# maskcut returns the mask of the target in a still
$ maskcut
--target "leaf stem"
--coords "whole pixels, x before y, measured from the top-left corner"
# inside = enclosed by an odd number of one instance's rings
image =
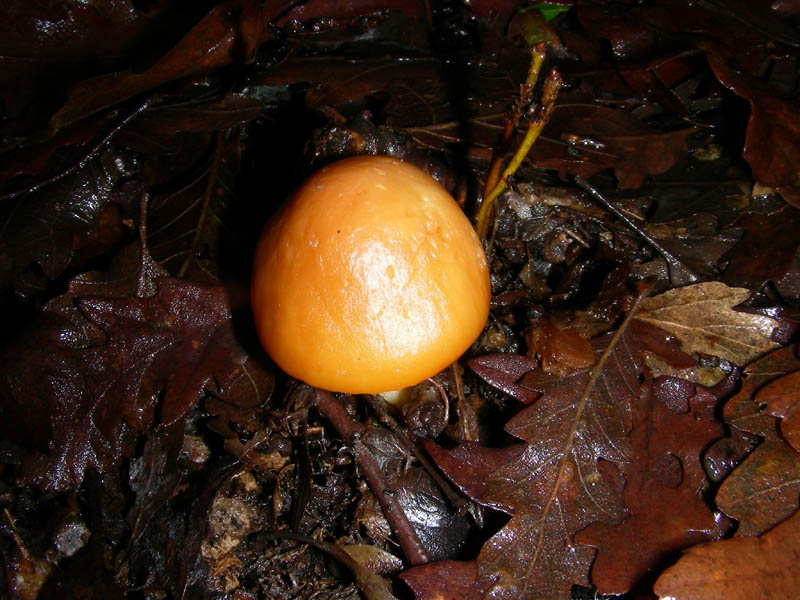
[[[683,274],[690,284],[699,281],[700,277],[691,269],[681,262],[656,240],[635,223],[622,211],[615,206],[610,201],[585,179],[578,175],[575,179],[576,184],[609,211],[623,221],[628,227],[642,238],[656,250],[665,260],[671,268]]]
[[[182,278],[185,274],[188,267],[195,255],[205,221],[207,216],[214,185],[221,164],[223,143],[223,131],[218,131],[216,138],[216,146],[214,158],[209,170],[208,180],[205,188],[201,210],[192,240],[187,251],[187,254],[177,273],[178,278]]]

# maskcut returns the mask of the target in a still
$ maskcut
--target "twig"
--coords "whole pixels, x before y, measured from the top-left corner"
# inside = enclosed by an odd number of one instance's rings
[[[336,429],[343,438],[353,447],[356,461],[363,472],[369,486],[379,503],[386,518],[393,530],[400,546],[410,564],[418,565],[430,562],[430,558],[402,508],[388,490],[380,467],[371,452],[363,442],[362,436],[366,428],[363,424],[349,417],[342,406],[330,392],[317,388],[317,406],[320,412]]]
[[[410,451],[441,490],[452,507],[459,511],[463,511],[467,503],[439,473],[427,458],[411,440],[400,425],[387,411],[384,403],[378,396],[366,395],[365,397],[368,401],[377,415],[380,422],[387,427],[397,436],[404,447]]]
[[[672,254],[650,235],[643,230],[623,212],[615,206],[604,196],[586,180],[579,176],[575,176],[575,181],[577,185],[605,207],[608,210],[620,219],[632,230],[636,233],[655,249],[667,262],[670,267],[679,271],[686,275],[689,282],[697,282],[700,278],[695,272],[675,258]]]
[[[86,154],[75,163],[64,170],[49,178],[30,186],[13,191],[0,197],[0,202],[12,199],[22,195],[33,193],[43,188],[64,178],[74,172],[81,169],[123,128],[148,108],[150,107],[152,98],[148,98],[135,109],[121,120],[93,146],[90,149]]]

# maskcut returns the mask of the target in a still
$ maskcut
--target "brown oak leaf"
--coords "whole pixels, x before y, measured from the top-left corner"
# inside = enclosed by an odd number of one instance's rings
[[[783,437],[795,451],[800,452],[800,370],[780,378],[766,385],[758,394],[757,402],[767,404],[769,414],[781,418],[780,430]]]
[[[54,131],[106,108],[170,81],[203,74],[230,64],[252,60],[256,48],[273,35],[265,25],[282,8],[272,3],[266,4],[263,8],[257,3],[231,1],[218,4],[203,18],[172,48],[147,70],[137,73],[133,71],[110,73],[82,81],[71,88],[66,102],[52,118],[50,127]]]
[[[786,375],[800,369],[800,358],[797,354],[798,345],[776,350],[747,366],[742,375],[742,384],[739,392],[728,401],[723,408],[724,421],[733,428],[766,437],[772,437],[776,435],[776,420],[756,399],[757,392],[769,383]]]
[[[755,598],[795,598],[800,585],[800,570],[796,569],[800,561],[800,512],[759,538],[736,538],[695,546],[684,552],[678,563],[665,571],[656,582],[655,591],[660,597],[678,600],[749,600]]]
[[[88,468],[107,470],[123,453],[124,428],[146,432],[157,423],[168,425],[177,421],[194,405],[209,382],[218,377],[222,385],[236,377],[247,357],[235,338],[224,290],[220,287],[200,285],[177,279],[163,278],[156,281],[156,294],[149,297],[80,296],[74,299],[75,312],[61,308],[48,310],[36,329],[18,340],[3,353],[0,395],[8,412],[3,424],[6,435],[19,442],[36,445],[26,464],[25,479],[47,489],[66,489],[79,484]]]
[[[741,241],[724,255],[722,260],[729,263],[722,280],[731,285],[746,286],[753,289],[759,288],[767,281],[779,281],[786,276],[798,251],[800,239],[796,234],[800,225],[800,209],[790,206],[786,206],[768,215],[755,212],[745,213],[734,222],[732,227],[745,229],[745,234]]]
[[[602,594],[621,594],[627,592],[651,569],[670,553],[697,543],[719,538],[724,531],[698,493],[706,478],[700,461],[701,453],[710,441],[722,436],[722,425],[713,417],[717,398],[707,391],[688,382],[673,378],[661,378],[655,382],[653,396],[634,405],[634,427],[630,438],[633,449],[633,459],[622,468],[626,481],[623,499],[629,514],[620,525],[593,524],[577,534],[575,540],[598,548],[598,554],[592,568],[592,582]]]
[[[529,372],[520,383],[542,392],[541,398],[511,419],[505,428],[508,433],[526,442],[504,450],[485,449],[475,444],[463,444],[450,452],[431,444],[429,451],[439,466],[464,492],[478,502],[510,514],[512,519],[483,546],[477,560],[476,581],[460,581],[458,585],[473,594],[464,598],[568,598],[572,584],[588,584],[587,574],[595,551],[572,541],[573,534],[592,522],[619,523],[624,515],[618,466],[631,460],[631,451],[626,437],[631,428],[631,402],[639,396],[643,371],[641,356],[626,328],[620,330],[605,352],[596,347],[597,361],[594,370],[584,369],[564,378]],[[450,562],[409,570],[402,576],[420,598],[432,598],[418,582],[432,577],[437,570],[453,572]],[[609,344],[607,335],[597,345]],[[472,573],[471,569],[460,569],[459,574]]]
[[[773,187],[797,185],[800,165],[800,124],[796,118],[800,105],[796,100],[782,97],[779,91],[759,78],[734,67],[716,53],[716,44],[702,44],[714,74],[721,83],[750,103],[751,113],[747,128],[744,150],[744,156],[752,168],[755,178],[760,182]]]
[[[655,325],[676,336],[682,343],[684,352],[697,352],[720,357],[737,365],[742,366],[778,347],[778,343],[771,340],[770,336],[778,323],[772,317],[733,310],[733,307],[747,299],[750,294],[749,290],[742,288],[732,288],[718,282],[707,282],[670,290],[654,297],[643,300],[636,319]]]
[[[760,535],[796,511],[800,503],[800,455],[780,439],[768,438],[761,443],[723,482],[715,498],[716,504],[727,515],[740,521],[736,536],[749,536]]]

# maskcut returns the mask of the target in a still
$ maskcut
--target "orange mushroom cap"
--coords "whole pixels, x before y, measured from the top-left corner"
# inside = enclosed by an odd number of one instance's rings
[[[314,173],[265,226],[256,250],[251,295],[254,317],[261,342],[274,361],[287,373],[313,386],[336,392],[376,394],[411,386],[435,374],[457,359],[481,333],[489,313],[490,289],[487,261],[480,242],[470,223],[449,193],[421,169],[386,156],[360,156],[339,161]]]

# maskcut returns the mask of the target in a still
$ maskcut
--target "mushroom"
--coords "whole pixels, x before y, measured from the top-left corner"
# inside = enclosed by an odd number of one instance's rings
[[[458,358],[481,333],[489,313],[490,287],[487,262],[481,243],[464,213],[446,190],[421,169],[387,156],[359,156],[338,161],[312,174],[265,226],[255,252],[251,296],[254,317],[261,343],[278,366],[292,376],[322,390],[355,394],[380,394],[410,387],[441,371]]]

